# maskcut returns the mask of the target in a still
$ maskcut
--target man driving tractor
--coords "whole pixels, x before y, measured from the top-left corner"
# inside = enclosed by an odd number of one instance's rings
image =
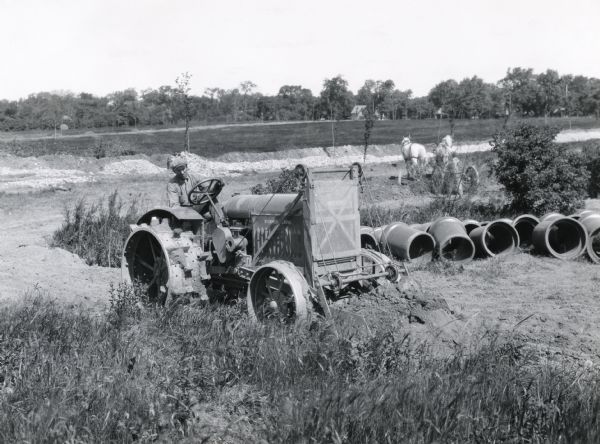
[[[169,207],[182,206],[188,206],[192,205],[188,197],[189,194],[196,184],[200,183],[200,178],[189,171],[186,158],[179,155],[171,155],[167,162],[167,167],[171,169],[175,175],[174,177],[170,179],[167,185],[167,198]]]

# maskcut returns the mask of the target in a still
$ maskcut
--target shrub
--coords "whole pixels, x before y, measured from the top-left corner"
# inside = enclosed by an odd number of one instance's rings
[[[114,140],[110,139],[99,139],[94,144],[91,150],[93,155],[97,160],[106,157],[113,157],[134,155],[138,153],[136,150],[132,148],[131,144],[122,141],[118,139]]]
[[[585,146],[583,152],[586,157],[586,162],[587,170],[590,176],[588,184],[588,193],[590,197],[595,198],[600,195],[600,146],[589,144],[591,145]]]
[[[76,254],[84,259],[88,265],[97,265],[111,267],[119,267],[121,263],[121,255],[125,240],[130,231],[129,224],[135,223],[137,219],[137,201],[132,202],[126,210],[122,201],[115,190],[108,198],[106,208],[101,200],[94,204],[88,206],[84,199],[79,200],[72,209],[65,209],[65,219],[61,228],[54,232],[51,243],[51,247],[59,247]]]
[[[551,211],[559,211],[567,214],[582,206],[588,184],[589,173],[585,167],[585,159],[580,153],[572,152],[553,142],[559,129],[547,127],[538,127],[528,124],[522,124],[517,127],[495,134],[492,143],[492,150],[497,156],[491,167],[498,180],[505,188],[512,200],[511,204],[514,210],[541,214]]]
[[[283,168],[278,177],[274,179],[268,179],[265,184],[257,184],[251,188],[251,193],[254,194],[288,193],[297,193],[300,189],[300,183],[297,175],[294,170]]]

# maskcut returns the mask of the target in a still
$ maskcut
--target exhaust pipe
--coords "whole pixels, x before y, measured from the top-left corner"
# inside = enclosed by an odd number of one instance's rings
[[[466,263],[473,259],[475,252],[475,247],[472,240],[467,234],[462,222],[454,217],[441,217],[432,223],[429,229],[429,232],[435,240],[436,244],[436,256],[445,261],[453,261],[459,263]]]
[[[588,235],[587,244],[587,255],[590,260],[596,264],[600,264],[600,213],[592,213],[579,220],[586,230]]]
[[[484,226],[477,227],[470,232],[469,236],[475,245],[477,256],[481,258],[488,257],[492,257],[511,253],[519,246],[519,236],[515,228],[511,225],[510,220],[501,219],[496,221],[491,222]]]
[[[519,248],[523,250],[529,250],[533,247],[533,243],[532,238],[534,228],[541,222],[538,218],[532,215],[528,214],[524,214],[519,216],[512,221],[512,225],[516,230],[519,236],[520,241],[519,244]]]
[[[549,255],[559,259],[566,260],[574,259],[581,255],[586,249],[588,235],[586,230],[583,225],[573,218],[563,216],[557,213],[552,213],[542,218],[541,222],[534,228],[532,236],[533,244],[536,252]]]
[[[381,248],[384,253],[390,251],[393,255],[399,259],[415,263],[423,263],[432,261],[435,244],[433,237],[429,234],[412,228],[406,224],[401,222],[397,222],[388,225],[382,228],[380,242]]]

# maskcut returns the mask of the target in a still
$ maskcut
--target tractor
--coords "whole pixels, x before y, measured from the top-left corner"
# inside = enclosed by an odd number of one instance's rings
[[[332,169],[309,169],[299,164],[295,169],[300,191],[296,194],[236,195],[222,204],[217,199],[224,185],[221,179],[213,178],[197,183],[188,195],[191,207],[156,208],[145,213],[132,228],[122,254],[122,277],[124,281],[142,286],[150,301],[160,304],[167,304],[183,295],[206,297],[208,287],[224,290],[226,294],[246,294],[248,310],[251,317],[260,322],[275,321],[288,324],[309,320],[314,315],[330,316],[328,301],[353,293],[346,290],[373,286],[382,277],[394,282],[400,279],[399,266],[381,252],[361,248],[360,216],[359,211],[360,167]]]

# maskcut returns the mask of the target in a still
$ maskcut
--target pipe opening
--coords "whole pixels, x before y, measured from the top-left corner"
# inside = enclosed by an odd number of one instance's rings
[[[486,232],[484,241],[487,249],[494,255],[496,255],[511,251],[515,248],[516,239],[512,230],[509,225],[502,223],[490,224]]]
[[[519,247],[522,249],[528,249],[532,248],[533,244],[533,233],[534,229],[537,224],[535,221],[531,220],[524,219],[517,222],[514,226],[519,236],[520,242]]]
[[[591,258],[594,262],[600,262],[600,228],[594,232],[590,234],[589,238],[590,246],[589,251]]]
[[[459,262],[469,260],[474,256],[474,247],[471,241],[464,237],[451,237],[440,249],[440,257],[445,260]]]
[[[473,222],[465,222],[464,225],[464,227],[467,233],[468,234],[476,228],[477,228],[481,225],[480,224]]]
[[[365,233],[361,234],[361,247],[374,250],[378,250],[377,246],[377,242],[375,239],[375,237],[369,234]]]
[[[555,221],[548,230],[547,237],[548,246],[552,251],[558,255],[576,255],[580,252],[577,250],[582,250],[585,245],[586,235],[579,223],[571,219],[564,218]]]
[[[410,244],[409,249],[409,260],[415,262],[428,262],[432,260],[433,253],[434,247],[434,241],[432,237],[425,234],[422,234],[415,237]]]

